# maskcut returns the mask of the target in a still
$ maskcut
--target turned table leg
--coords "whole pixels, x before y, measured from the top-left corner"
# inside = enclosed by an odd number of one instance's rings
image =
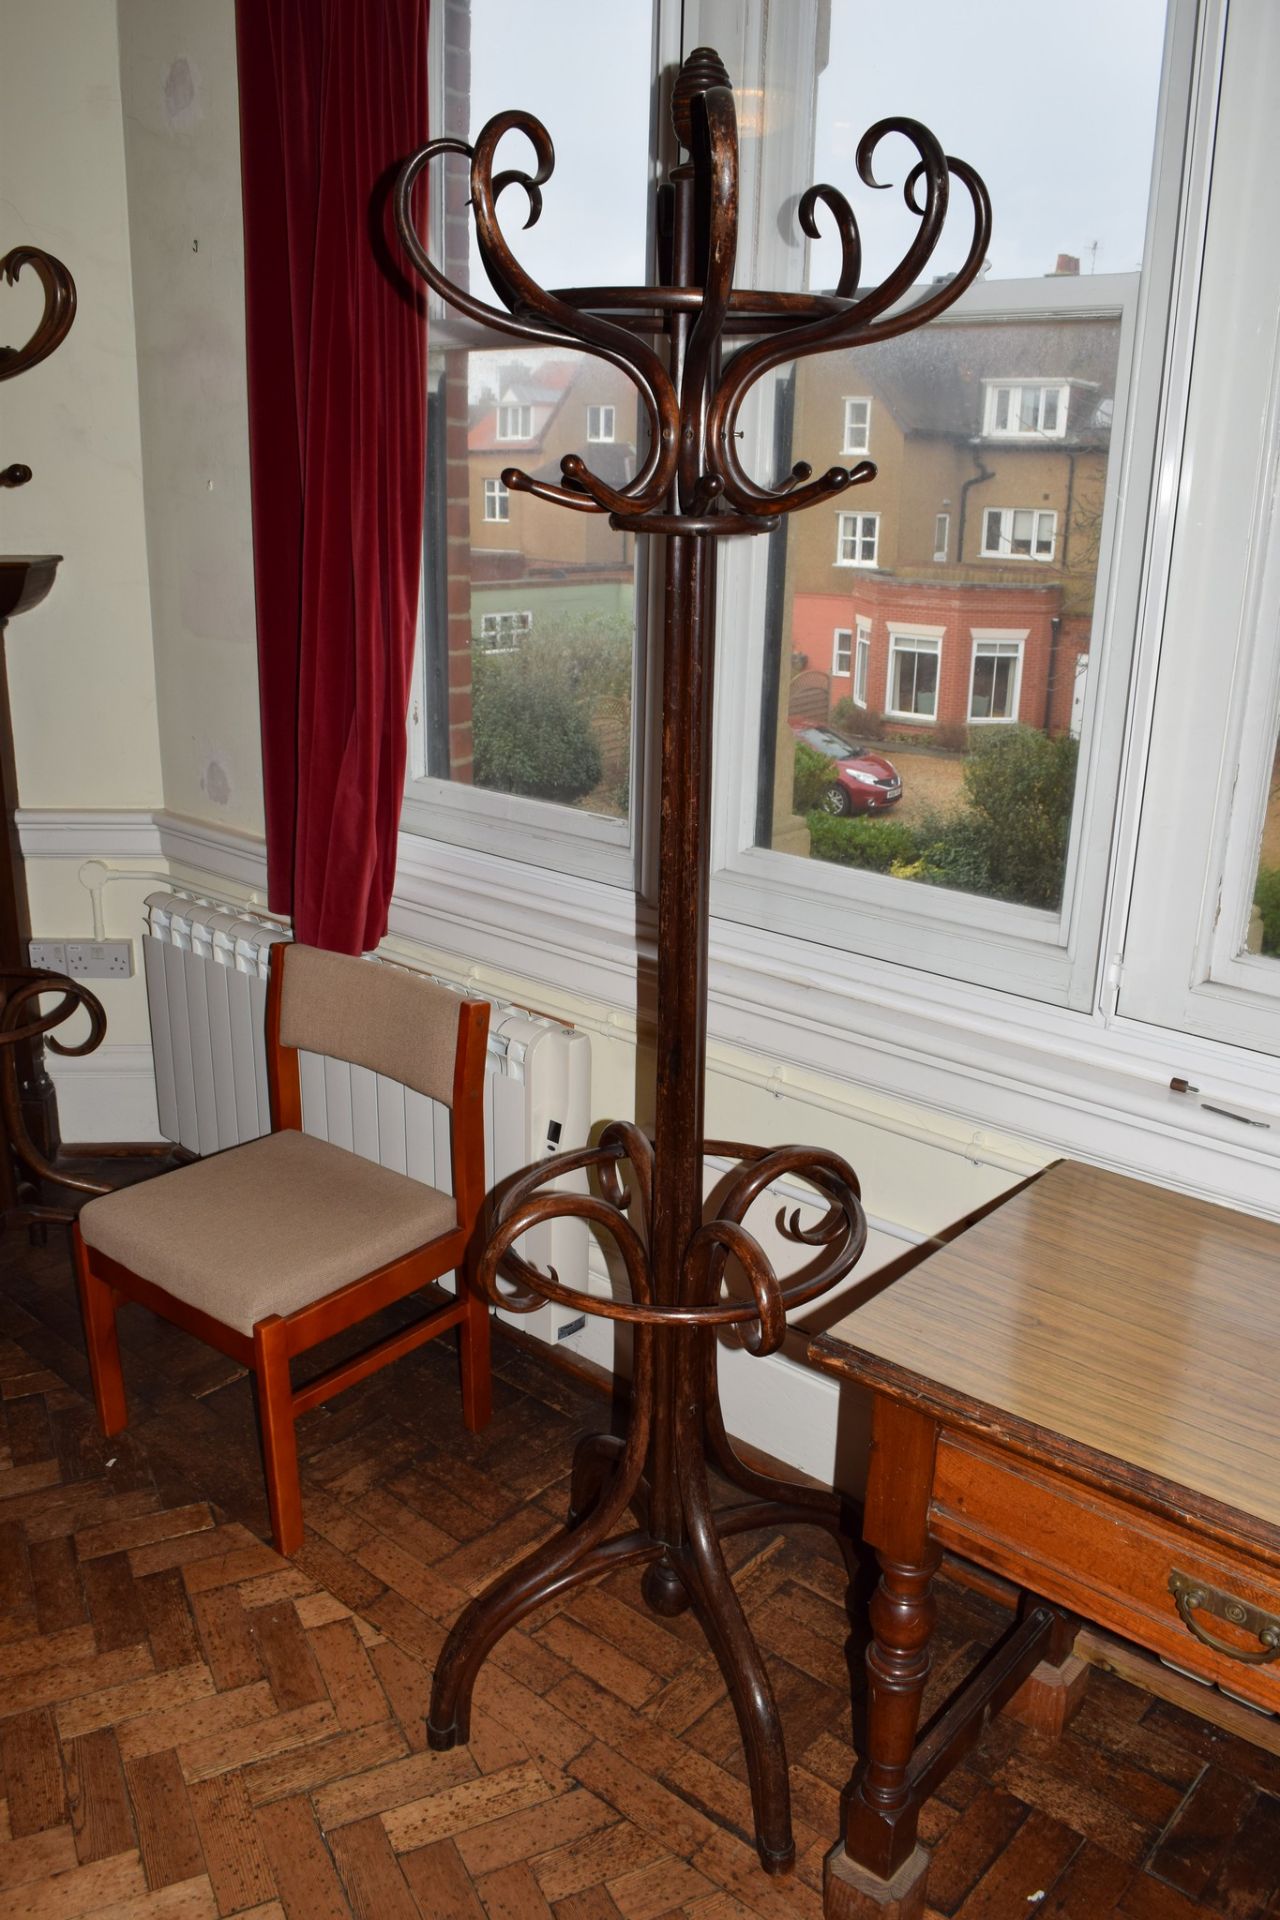
[[[844,1840],[827,1857],[824,1888],[825,1920],[916,1920],[923,1914],[929,1855],[916,1841],[920,1802],[909,1771],[930,1664],[930,1642],[936,1613],[930,1586],[942,1555],[929,1536],[928,1517],[937,1429],[933,1420],[881,1395],[876,1397],[863,1538],[876,1549],[882,1576],[870,1610],[873,1637],[866,1656],[868,1685],[866,1749],[848,1805]]]

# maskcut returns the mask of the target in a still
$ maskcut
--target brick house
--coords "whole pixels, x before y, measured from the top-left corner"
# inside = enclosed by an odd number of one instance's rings
[[[1091,626],[1120,328],[1119,318],[1086,313],[938,324],[920,334],[800,364],[795,383],[794,451],[818,470],[869,457],[877,477],[791,525],[787,559],[790,656],[807,669],[807,685],[826,677],[827,710],[846,697],[895,736],[1016,722],[1053,731],[1068,729]]]

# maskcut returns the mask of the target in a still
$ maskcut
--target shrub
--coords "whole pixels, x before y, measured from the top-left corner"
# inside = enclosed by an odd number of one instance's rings
[[[1061,899],[1078,753],[1078,743],[1068,735],[1054,737],[1015,725],[985,734],[964,768],[964,785],[977,822],[968,857],[979,856],[985,861],[989,884],[982,890],[996,897],[1036,907],[1056,908]]]
[[[950,752],[964,752],[969,746],[969,728],[962,722],[938,723],[933,732],[932,743],[938,750]]]
[[[539,618],[534,631],[512,652],[488,653],[473,650],[473,748],[475,784],[491,789],[570,803],[594,791],[604,778],[624,778],[629,743],[633,625],[625,616],[554,614]],[[595,723],[612,749],[608,768]]]
[[[833,761],[802,740],[796,740],[795,747],[794,778],[792,807],[795,813],[805,815],[822,806],[827,792],[836,781],[837,769]]]
[[[552,614],[538,620],[534,633],[522,644],[520,657],[559,677],[566,689],[585,699],[609,698],[625,700],[630,705],[634,624],[624,616]]]
[[[993,891],[988,848],[982,822],[977,816],[965,809],[945,814],[928,814],[916,827],[922,856],[917,867],[909,876],[927,884],[989,896]]]
[[[811,857],[838,864],[887,873],[897,864],[910,864],[921,856],[916,831],[902,821],[885,818],[840,819],[815,810],[806,816],[811,842]]]
[[[587,706],[566,679],[562,660],[544,657],[540,641],[532,640],[513,653],[473,655],[473,746],[475,783],[484,788],[565,802],[580,799],[599,784],[602,774],[600,754],[590,726]]]
[[[855,704],[847,695],[837,702],[832,710],[830,723],[834,729],[852,742],[883,739],[885,730],[883,714],[876,710],[865,709]]]
[[[1280,958],[1280,868],[1260,867],[1253,901],[1262,916],[1262,954]]]

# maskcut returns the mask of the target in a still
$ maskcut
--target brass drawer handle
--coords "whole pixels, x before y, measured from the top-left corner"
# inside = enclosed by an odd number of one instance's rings
[[[1234,1660],[1251,1665],[1263,1665],[1280,1658],[1280,1617],[1270,1615],[1230,1594],[1214,1589],[1175,1569],[1169,1575],[1168,1585],[1183,1623],[1196,1638],[1216,1652]],[[1261,1644],[1257,1650],[1242,1649],[1218,1637],[1193,1619],[1193,1611],[1198,1609],[1255,1635]]]

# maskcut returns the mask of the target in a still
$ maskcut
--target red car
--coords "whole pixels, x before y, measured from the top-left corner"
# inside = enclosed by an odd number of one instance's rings
[[[896,803],[902,795],[901,778],[893,764],[881,754],[850,743],[824,725],[790,721],[796,737],[837,764],[837,780],[828,790],[823,803],[829,813],[840,816],[879,812]]]

